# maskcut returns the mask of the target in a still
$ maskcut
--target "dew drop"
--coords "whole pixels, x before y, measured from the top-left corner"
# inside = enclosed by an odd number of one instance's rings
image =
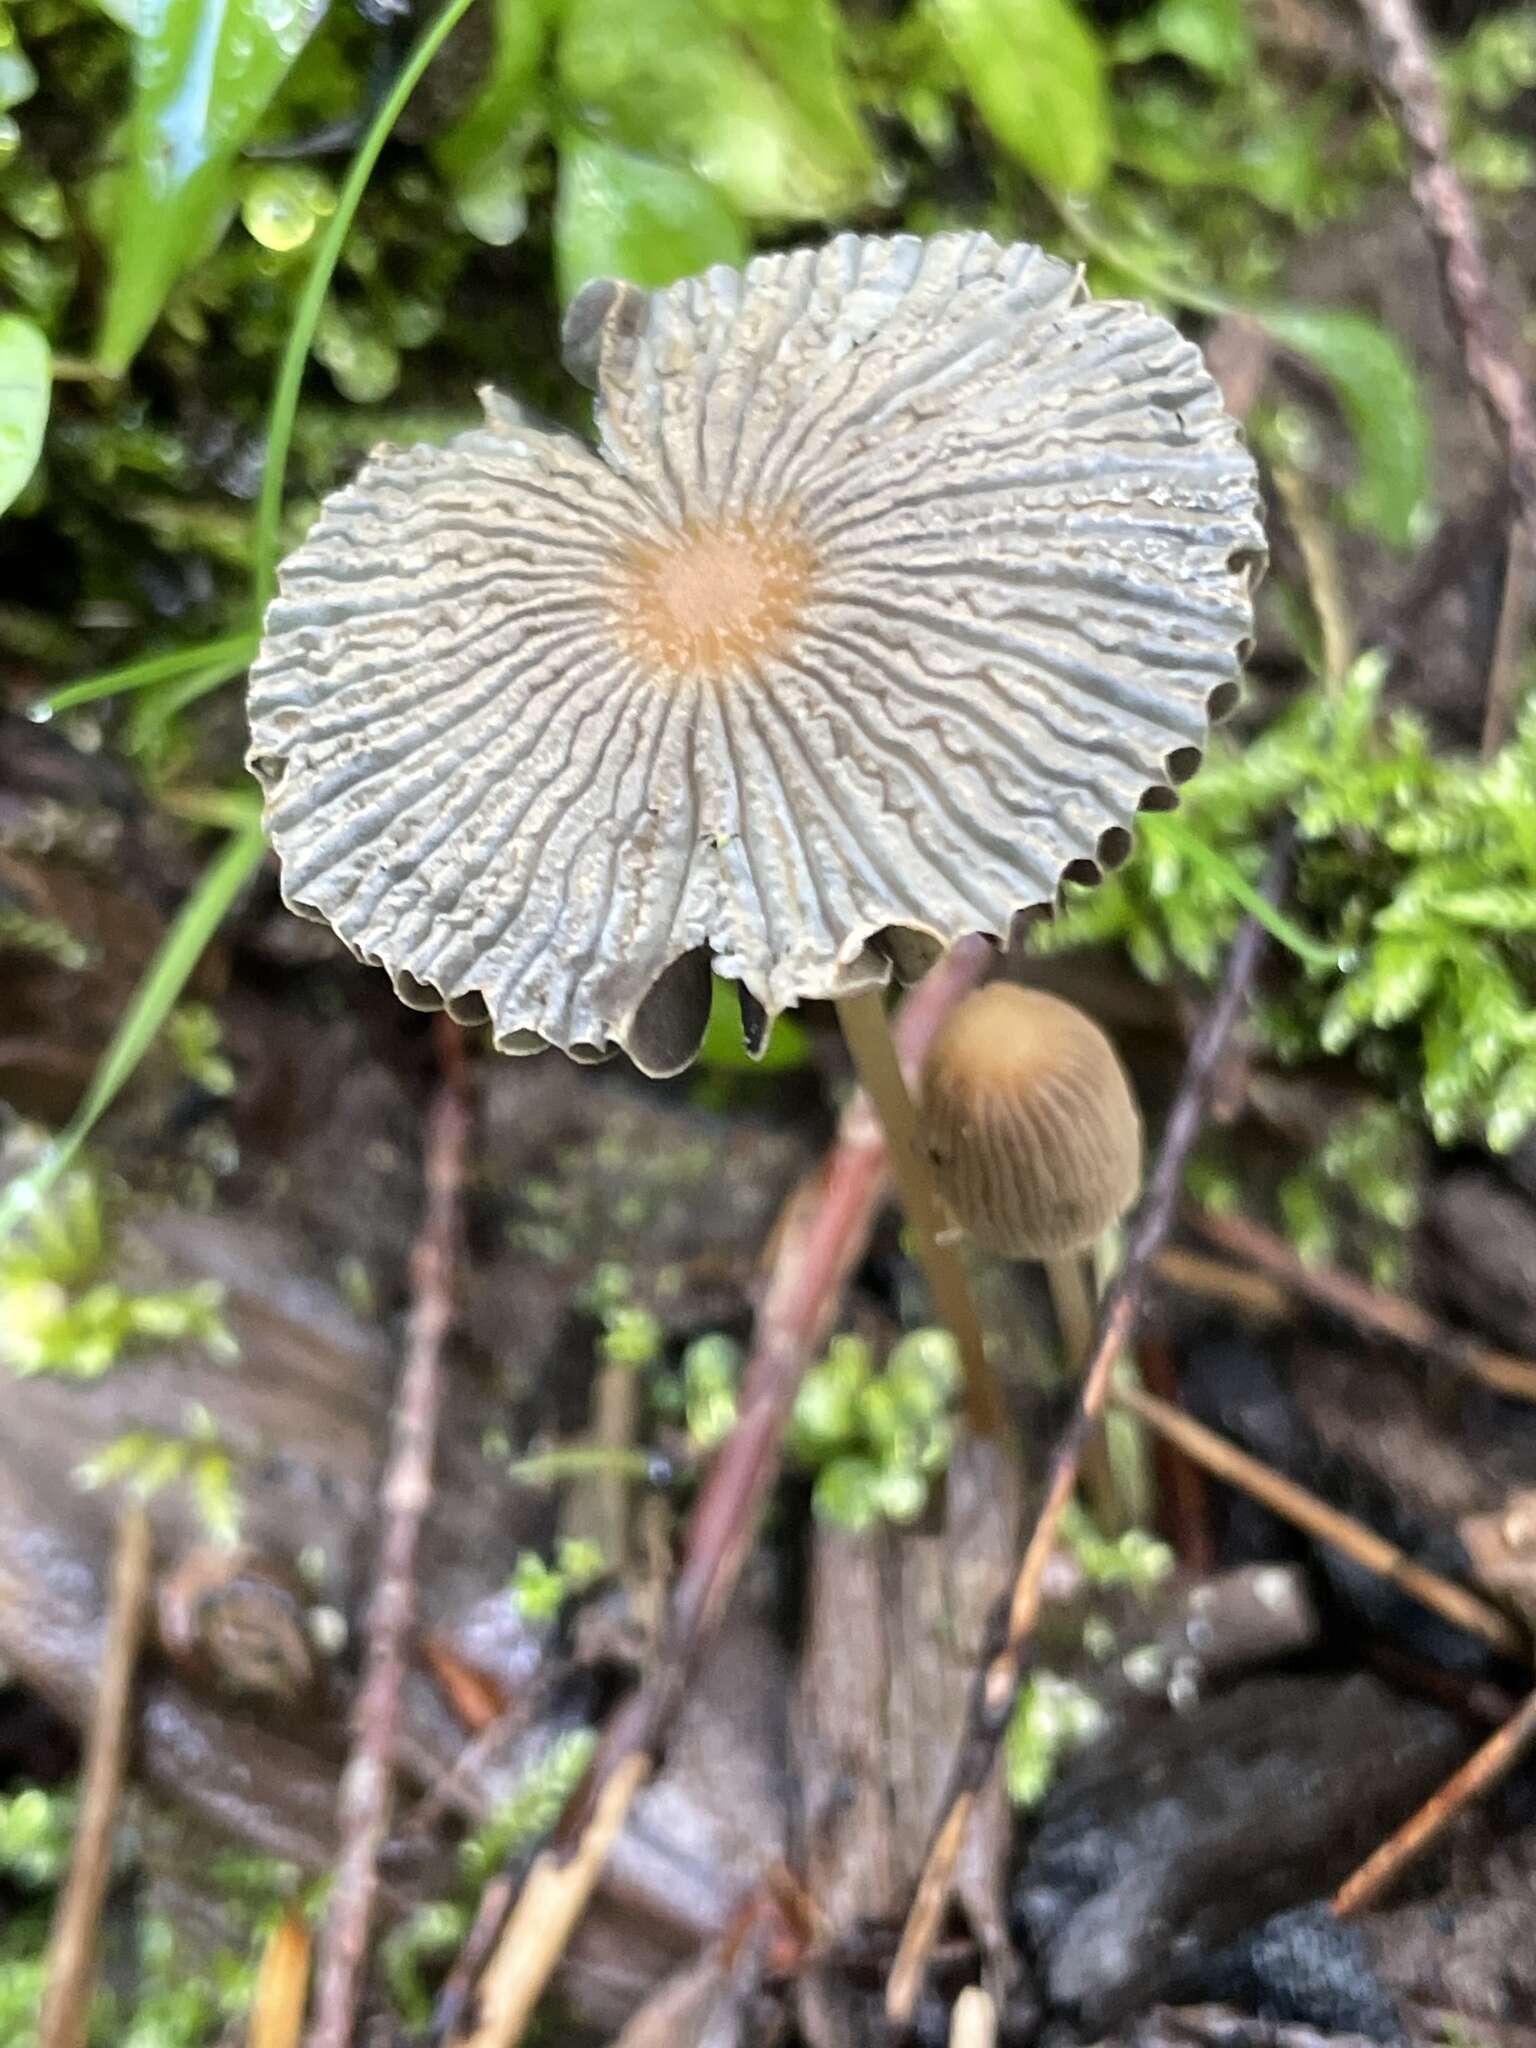
[[[264,247],[283,254],[300,247],[311,238],[320,219],[334,210],[334,195],[328,182],[316,172],[303,167],[283,167],[260,172],[247,187],[241,206],[242,221],[253,238]]]

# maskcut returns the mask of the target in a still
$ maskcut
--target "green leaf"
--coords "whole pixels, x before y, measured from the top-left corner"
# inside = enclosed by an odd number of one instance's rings
[[[380,103],[351,161],[333,212],[319,240],[289,328],[269,407],[266,454],[256,512],[253,557],[253,596],[257,610],[263,609],[274,593],[284,482],[304,369],[325,304],[328,288],[366,186],[390,133],[431,61],[473,0],[449,0],[420,35]]]
[[[36,90],[38,81],[36,71],[25,52],[4,4],[0,4],[0,111],[5,111],[26,101]]]
[[[1335,308],[1258,308],[1256,316],[1277,341],[1307,358],[1329,382],[1357,445],[1361,475],[1346,504],[1351,516],[1402,548],[1415,537],[1430,491],[1430,427],[1416,371],[1398,342],[1372,318]]]
[[[464,227],[491,246],[507,246],[517,238],[526,222],[525,159],[542,128],[540,74],[550,30],[550,0],[492,0],[492,57],[474,99],[456,121],[432,146],[433,161],[454,192],[456,210]]]
[[[682,160],[748,218],[823,220],[843,213],[870,197],[877,182],[877,163],[857,113],[840,16],[829,0],[586,0],[566,0],[558,56],[559,80],[578,118],[628,147]]]
[[[792,1016],[782,1015],[775,1019],[767,1044],[756,1059],[746,1050],[736,983],[714,977],[710,1015],[698,1057],[699,1065],[715,1073],[767,1074],[803,1069],[810,1056],[810,1039],[803,1026]]]
[[[47,340],[34,323],[18,314],[0,315],[0,514],[13,503],[29,480],[40,456],[50,403],[51,357]]]
[[[1223,83],[1241,79],[1253,56],[1253,37],[1242,0],[1159,0],[1157,4],[1124,28],[1115,39],[1115,55],[1122,62],[1138,62],[1160,53],[1176,56],[1191,68]]]
[[[1091,195],[1103,182],[1110,162],[1111,136],[1105,53],[1094,31],[1071,0],[931,0],[976,108],[998,141],[1045,186],[1064,196]]]
[[[1511,1066],[1498,1085],[1488,1111],[1486,1133],[1489,1146],[1495,1153],[1507,1153],[1513,1149],[1536,1121],[1536,1057],[1526,1056]]]
[[[561,300],[566,303],[591,279],[607,276],[650,288],[701,272],[716,263],[738,266],[746,260],[749,244],[739,219],[714,189],[691,171],[655,160],[576,131],[562,140],[554,228],[556,275]]]
[[[126,136],[128,160],[114,194],[108,289],[96,356],[105,370],[118,375],[129,365],[178,276],[221,230],[222,217],[233,203],[231,175],[235,160],[326,8],[323,0],[141,0],[134,50],[135,96]]]
[[[233,833],[205,870],[162,940],[123,1014],[74,1115],[37,1164],[0,1192],[0,1244],[20,1220],[34,1212],[39,1201],[70,1165],[99,1120],[137,1068],[175,1004],[214,932],[259,866],[265,849],[260,817],[254,813],[247,824]]]

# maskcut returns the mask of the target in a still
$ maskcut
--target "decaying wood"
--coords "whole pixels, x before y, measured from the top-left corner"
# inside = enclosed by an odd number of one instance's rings
[[[963,1731],[969,1684],[1017,1552],[1020,1495],[1019,1470],[989,1442],[968,1439],[956,1447],[936,1526],[852,1534],[819,1523],[813,1538],[806,1633],[796,1697],[793,1757],[802,1805],[803,1875],[836,1943],[866,1922],[889,1922],[899,1915],[921,1870],[929,1819],[943,1793],[948,1760]],[[1009,1825],[1005,1792],[994,1778],[972,1833],[956,1889],[992,1977],[1010,1974],[1000,1904]],[[854,1982],[836,1955],[804,1974],[797,1997],[800,2026],[812,2048],[858,2048],[878,2023],[878,2000]]]
[[[99,1685],[86,1749],[79,1822],[63,1887],[58,1895],[45,1958],[45,1988],[38,2028],[39,2048],[85,2048],[94,1988],[99,1923],[111,1866],[112,1841],[133,1738],[135,1681],[148,1612],[153,1549],[149,1519],[140,1505],[126,1506],[120,1520]]]
[[[1065,1770],[1037,1812],[1013,1896],[1019,1928],[1037,1961],[1049,2010],[1092,2041],[1160,1997],[1212,1995],[1209,1976],[1225,1949],[1276,1915],[1317,1900],[1406,1805],[1421,1797],[1464,1750],[1464,1735],[1454,1715],[1398,1694],[1371,1676],[1258,1676],[1171,1715],[1128,1721]]]

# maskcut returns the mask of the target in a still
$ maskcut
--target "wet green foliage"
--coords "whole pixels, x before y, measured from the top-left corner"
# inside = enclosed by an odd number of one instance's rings
[[[532,1622],[555,1620],[568,1600],[588,1589],[602,1577],[608,1566],[599,1547],[588,1540],[566,1537],[558,1541],[553,1564],[531,1551],[520,1553],[508,1591],[525,1620]]]
[[[32,1209],[24,1225],[0,1243],[0,1364],[19,1376],[46,1372],[79,1379],[98,1379],[134,1348],[194,1343],[218,1358],[234,1358],[236,1344],[221,1315],[222,1289],[214,1282],[196,1282],[178,1290],[131,1290],[108,1276],[112,1247],[100,1192],[91,1177],[79,1172],[62,1180],[50,1199]]]
[[[953,1413],[960,1386],[960,1365],[954,1341],[947,1331],[933,1328],[911,1331],[893,1346],[882,1370],[877,1371],[870,1347],[857,1336],[835,1337],[825,1357],[806,1374],[795,1403],[787,1443],[790,1459],[814,1475],[813,1506],[820,1517],[856,1534],[885,1521],[904,1524],[917,1520],[926,1505],[931,1481],[946,1466],[954,1441]]]
[[[1144,819],[1137,856],[1100,891],[1073,891],[1067,915],[1040,942],[1054,947],[1091,939],[1124,942],[1142,973],[1157,981],[1181,967],[1206,980],[1213,976],[1241,912],[1229,892],[1191,853],[1191,839],[1222,852],[1251,880],[1258,880],[1272,828],[1288,812],[1295,820],[1299,848],[1292,901],[1301,922],[1339,960],[1339,969],[1288,976],[1285,995],[1260,1008],[1260,1027],[1274,1055],[1291,1063],[1347,1053],[1393,1098],[1414,1095],[1439,1143],[1480,1136],[1495,1150],[1509,1150],[1536,1119],[1536,710],[1527,711],[1511,744],[1490,763],[1434,751],[1423,723],[1405,712],[1381,713],[1382,663],[1364,658],[1339,692],[1313,688],[1246,747],[1218,743],[1180,813]]]
[[[431,2016],[434,1981],[459,1949],[470,1924],[474,1901],[487,1881],[512,1857],[540,1841],[555,1824],[585,1772],[596,1747],[595,1735],[585,1729],[558,1736],[530,1766],[499,1810],[466,1837],[458,1854],[463,1887],[459,1896],[418,1906],[385,1937],[380,1950],[381,1970],[398,2013],[412,2026],[425,2026]]]
[[[91,2018],[88,2048],[203,2048],[245,2018],[254,1988],[256,1944],[278,1914],[296,1901],[313,1910],[314,1888],[303,1889],[292,1867],[268,1859],[230,1857],[217,1860],[209,1876],[243,1950],[190,1961],[165,1919],[150,1915],[137,1920],[129,1949],[116,1954],[111,1988],[98,1991]],[[44,1984],[44,1953],[54,1890],[62,1879],[76,1825],[77,1799],[73,1785],[55,1791],[29,1784],[0,1799],[0,1880],[12,1895],[0,1928],[0,2048],[36,2048],[38,2016]]]
[[[185,1487],[212,1542],[232,1547],[240,1536],[240,1504],[232,1453],[219,1434],[213,1418],[202,1404],[192,1404],[184,1434],[174,1436],[147,1430],[134,1430],[119,1436],[75,1468],[75,1483],[87,1491],[118,1486],[137,1501],[148,1502],[169,1488]]]

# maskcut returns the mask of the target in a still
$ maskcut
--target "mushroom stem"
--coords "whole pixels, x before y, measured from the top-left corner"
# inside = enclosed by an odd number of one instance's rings
[[[1081,1374],[1092,1346],[1096,1321],[1096,1292],[1091,1267],[1080,1251],[1045,1258],[1044,1264],[1068,1371],[1075,1377]],[[1107,1430],[1100,1430],[1085,1447],[1081,1465],[1081,1481],[1096,1523],[1107,1537],[1122,1533],[1124,1520],[1113,1467]]]
[[[1009,1430],[1006,1408],[994,1369],[986,1355],[982,1328],[962,1259],[952,1244],[944,1241],[945,1217],[932,1179],[916,1143],[916,1114],[895,1050],[880,991],[870,990],[837,1001],[838,1020],[859,1081],[872,1103],[887,1137],[891,1168],[913,1236],[914,1247],[937,1313],[957,1342],[964,1374],[965,1406],[970,1427],[980,1436],[1006,1440]]]

